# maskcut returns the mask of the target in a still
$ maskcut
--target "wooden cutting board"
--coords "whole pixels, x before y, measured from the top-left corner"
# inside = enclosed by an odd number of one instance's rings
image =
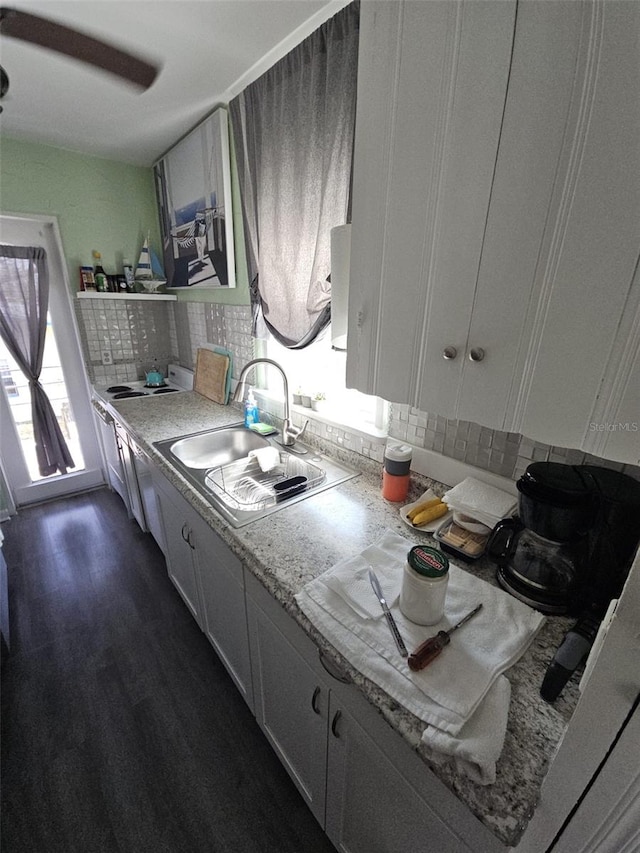
[[[197,352],[196,365],[194,379],[194,390],[208,399],[221,404],[226,404],[226,378],[229,365],[229,358],[220,354],[207,349],[199,348]]]

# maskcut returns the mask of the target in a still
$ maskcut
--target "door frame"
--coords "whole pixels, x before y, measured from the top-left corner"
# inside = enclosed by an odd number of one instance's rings
[[[41,236],[37,244],[43,245],[47,251],[50,281],[49,310],[54,328],[64,323],[65,330],[72,330],[72,334],[56,335],[56,342],[62,363],[65,380],[78,430],[84,461],[83,470],[32,482],[24,464],[22,450],[4,388],[0,394],[0,428],[2,432],[2,444],[7,452],[3,452],[4,472],[10,502],[17,507],[83,491],[105,483],[104,462],[91,405],[91,390],[85,367],[76,316],[71,299],[71,293],[57,217],[46,215],[0,212],[0,223],[3,242],[17,242],[11,236],[12,227],[29,226],[39,227]]]

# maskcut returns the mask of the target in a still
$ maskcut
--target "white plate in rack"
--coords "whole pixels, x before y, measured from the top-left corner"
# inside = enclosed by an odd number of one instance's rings
[[[399,508],[400,517],[413,531],[431,533],[435,531],[438,527],[453,515],[451,509],[444,515],[420,527],[415,527],[408,518],[408,513],[419,504],[439,496],[430,488],[415,501]]]

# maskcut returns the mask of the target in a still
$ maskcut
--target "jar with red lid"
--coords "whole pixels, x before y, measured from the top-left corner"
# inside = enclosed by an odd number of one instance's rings
[[[435,625],[443,618],[449,574],[449,561],[445,554],[435,548],[427,546],[415,546],[410,549],[404,569],[399,604],[400,610],[407,619],[419,625]]]

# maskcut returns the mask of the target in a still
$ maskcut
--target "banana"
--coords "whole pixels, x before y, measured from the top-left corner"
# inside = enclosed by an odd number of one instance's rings
[[[418,527],[441,517],[447,513],[449,508],[447,504],[440,502],[439,504],[424,510],[417,515],[412,520],[413,527]]]
[[[441,499],[436,497],[423,502],[419,504],[412,509],[407,514],[407,518],[412,521],[417,515],[426,510],[441,503]]]

